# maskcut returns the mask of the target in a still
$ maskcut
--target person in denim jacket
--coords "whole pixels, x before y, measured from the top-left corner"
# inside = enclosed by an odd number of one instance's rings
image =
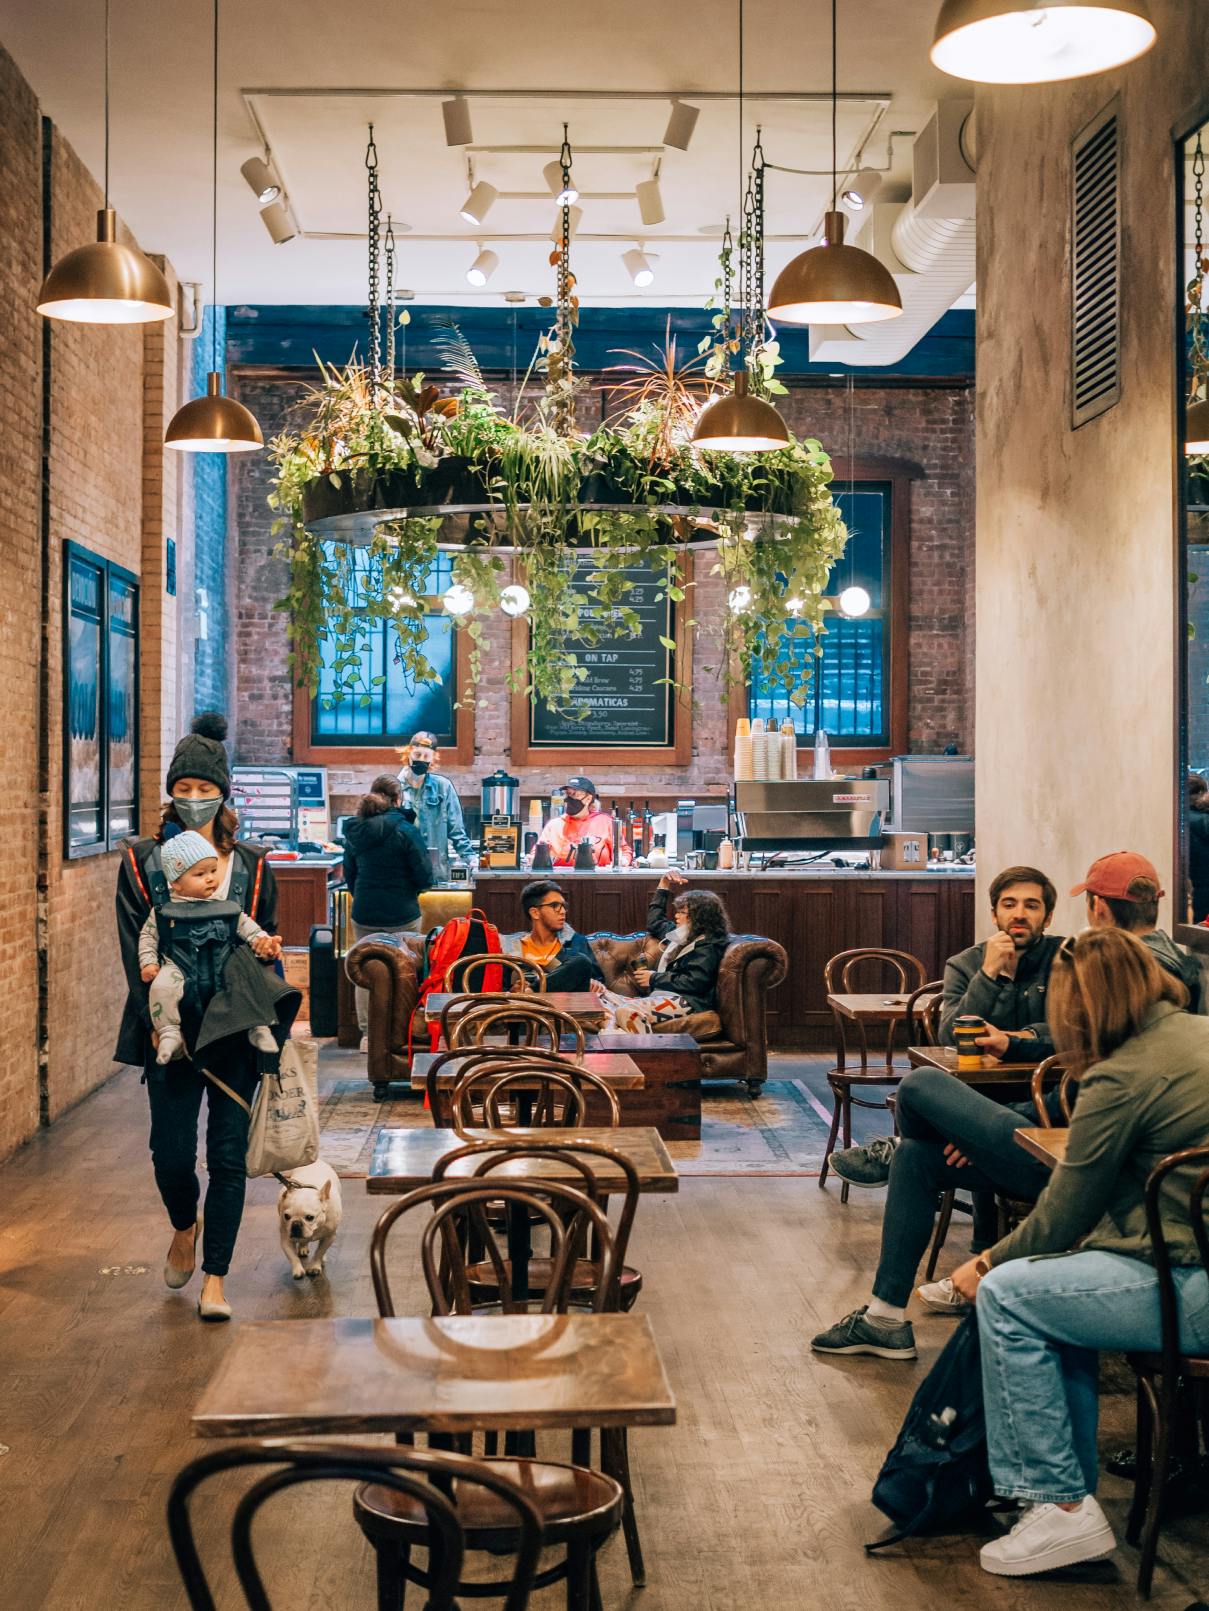
[[[466,831],[461,806],[452,783],[432,770],[440,758],[435,735],[421,730],[415,734],[402,754],[404,765],[398,776],[402,794],[402,804],[416,812],[416,826],[430,853],[435,883],[448,882],[450,864],[449,853],[451,845],[457,854],[469,861],[475,856],[475,847]]]

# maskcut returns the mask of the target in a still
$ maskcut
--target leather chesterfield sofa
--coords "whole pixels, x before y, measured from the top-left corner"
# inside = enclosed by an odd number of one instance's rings
[[[716,1011],[695,1014],[660,1026],[661,1033],[691,1034],[700,1046],[703,1078],[744,1082],[753,1095],[767,1078],[767,993],[787,977],[788,959],[783,946],[762,936],[732,935],[719,970]],[[368,1076],[377,1099],[383,1099],[391,1082],[409,1082],[408,1029],[418,1000],[421,938],[403,934],[397,942],[366,937],[350,948],[344,963],[352,985],[369,990],[368,1045]],[[644,934],[622,935],[599,933],[588,936],[608,986],[622,994],[634,994],[628,979],[628,965],[642,954],[651,962],[659,955],[660,944]],[[413,1049],[422,1050],[428,1043],[422,1027],[417,1024]]]

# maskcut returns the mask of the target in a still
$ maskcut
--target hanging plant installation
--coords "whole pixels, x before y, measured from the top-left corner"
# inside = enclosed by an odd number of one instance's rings
[[[576,655],[599,636],[639,631],[639,615],[626,604],[636,564],[656,570],[667,598],[684,598],[686,548],[712,544],[728,594],[742,601],[718,622],[691,623],[718,636],[727,679],[749,678],[754,669],[800,704],[809,688],[785,651],[787,638],[824,632],[825,586],[848,537],[830,492],[831,461],[817,440],[789,438],[783,447],[756,455],[694,447],[695,421],[723,390],[700,357],[681,367],[673,338],[653,362],[641,355],[612,393],[617,413],[589,435],[577,430],[574,337],[579,307],[571,261],[570,203],[562,202],[552,259],[559,289],[553,330],[541,339],[529,370],[544,377],[544,396],[522,413],[523,382],[511,412],[488,386],[468,345],[453,325],[441,351],[443,384],[394,372],[393,232],[387,232],[387,364],[382,366],[379,279],[381,200],[372,127],[366,161],[369,181],[369,358],[338,369],[320,364],[320,381],[297,406],[304,422],[270,443],[277,470],[271,501],[291,584],[277,606],[287,614],[293,674],[313,689],[325,663],[337,697],[369,698],[362,671],[368,621],[386,618],[397,633],[396,661],[412,684],[437,680],[426,654],[425,594],[440,552],[452,553],[453,584],[444,603],[471,642],[471,690],[478,680],[485,623],[499,612],[528,614],[530,647],[525,665],[513,674],[531,697],[573,714],[584,671]],[[764,341],[762,298],[758,332],[745,330],[760,390],[782,390],[771,379],[779,354]],[[560,161],[564,193],[570,190],[572,153],[565,131]]]

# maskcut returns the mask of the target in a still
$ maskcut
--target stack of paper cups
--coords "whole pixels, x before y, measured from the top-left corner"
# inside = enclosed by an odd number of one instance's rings
[[[767,779],[768,769],[765,723],[763,718],[757,718],[752,721],[751,741],[752,747],[752,778],[758,780]]]
[[[734,763],[734,775],[736,780],[750,780],[753,776],[753,748],[751,724],[748,718],[740,717],[737,722],[735,736]]]
[[[766,775],[769,780],[780,780],[782,776],[782,742],[780,733],[773,727],[765,735],[766,763]]]
[[[780,738],[782,754],[781,775],[783,779],[796,780],[798,775],[797,762],[797,736],[792,721],[786,719],[781,723]]]

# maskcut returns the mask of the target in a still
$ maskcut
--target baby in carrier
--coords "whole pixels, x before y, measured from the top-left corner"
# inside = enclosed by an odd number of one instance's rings
[[[276,959],[282,947],[279,937],[269,935],[245,913],[237,902],[213,899],[218,885],[218,863],[213,846],[200,834],[188,830],[164,842],[160,853],[162,870],[171,892],[167,903],[153,907],[140,934],[138,953],[141,979],[149,984],[149,1001],[153,1028],[158,1032],[157,1064],[163,1065],[188,1052],[181,1029],[181,1003],[187,992],[196,1010],[204,1015],[216,1000],[230,994],[232,985],[226,966],[240,942],[246,942],[259,960]],[[238,988],[252,1000],[241,1002],[246,1024],[248,1007],[264,1008],[263,1021],[248,1029],[248,1039],[257,1050],[275,1054],[278,1045],[268,1024],[277,1021],[272,992],[261,968],[238,969]]]

